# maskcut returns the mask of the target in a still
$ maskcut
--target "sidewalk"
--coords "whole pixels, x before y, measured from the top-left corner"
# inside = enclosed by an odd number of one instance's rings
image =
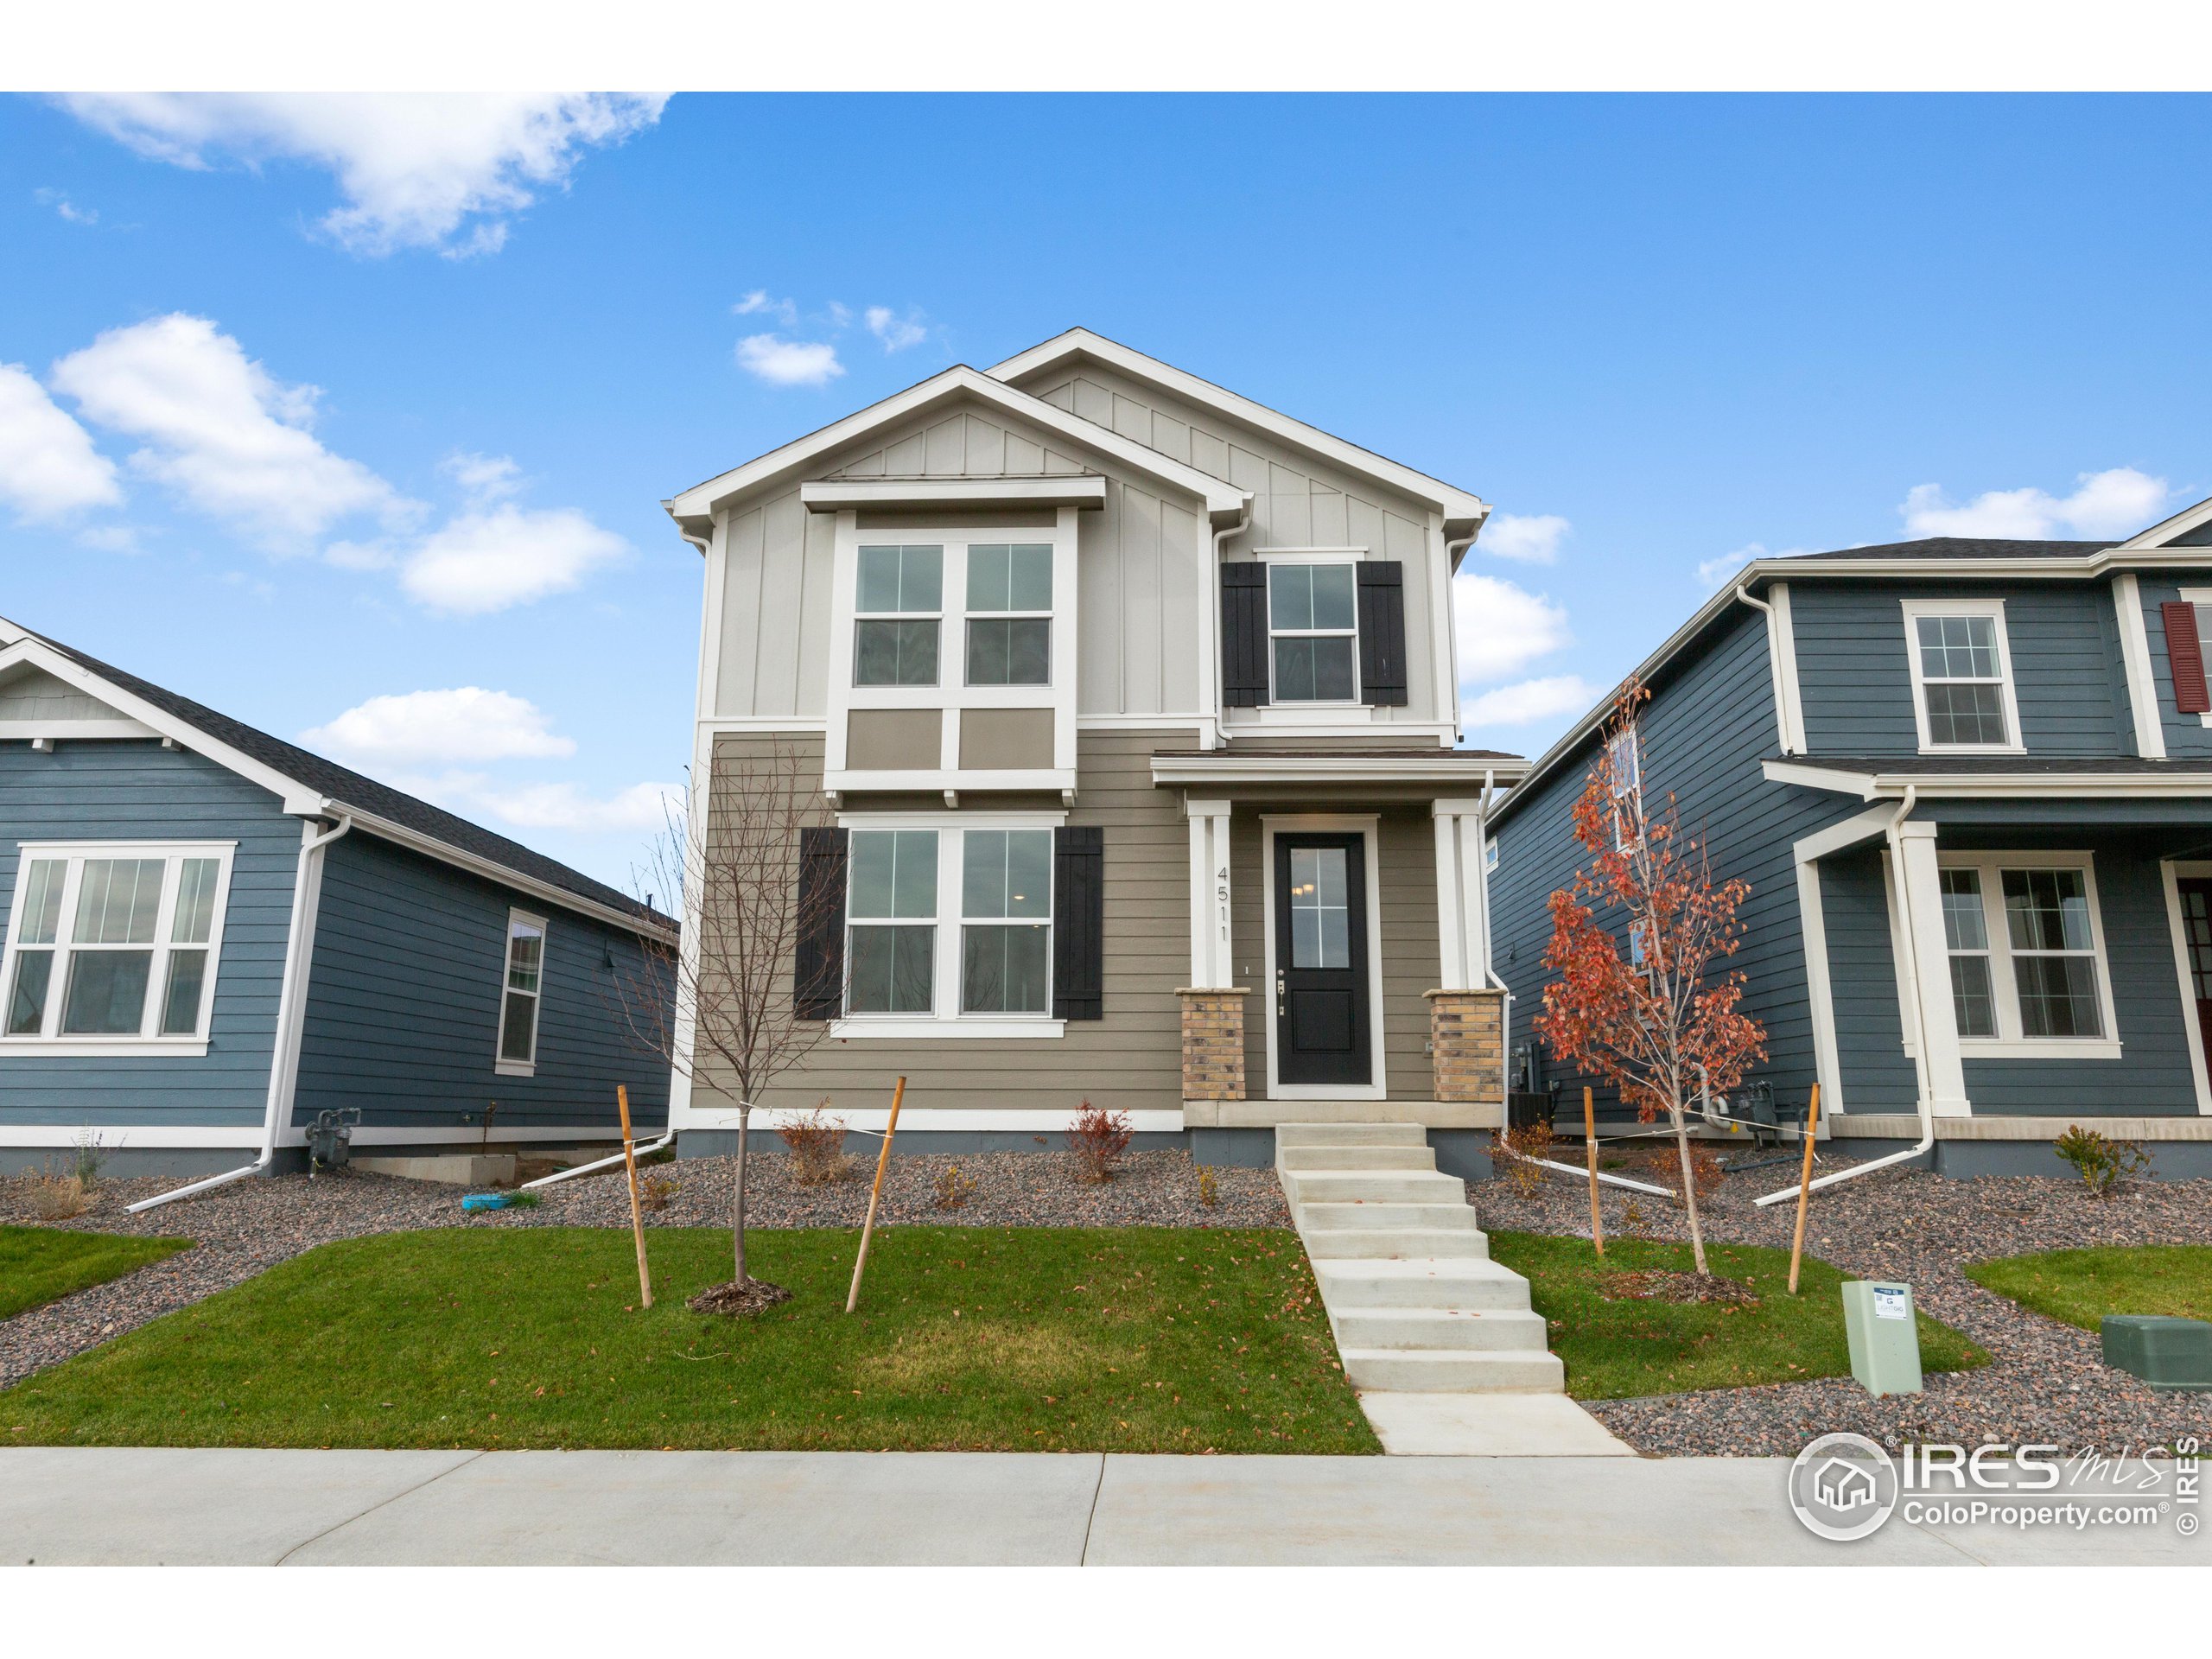
[[[526,1452],[523,1452],[22,1448],[0,1450],[0,1564],[654,1565],[2053,1564],[2207,1564],[2212,1548],[2172,1529],[2019,1532],[1991,1527],[1935,1530],[1896,1519],[1862,1543],[1832,1545],[1802,1529],[1783,1498],[1785,1459],[1201,1457],[1077,1454]]]

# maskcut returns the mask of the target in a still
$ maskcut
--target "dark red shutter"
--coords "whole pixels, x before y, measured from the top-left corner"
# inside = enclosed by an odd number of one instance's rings
[[[2212,713],[2212,691],[2209,691],[2194,604],[2183,601],[2168,601],[2160,607],[2177,709],[2182,713]]]
[[[802,828],[797,899],[798,909],[794,967],[796,1013],[799,1019],[825,1020],[838,1018],[843,1011],[844,942],[849,832],[842,828]]]
[[[1223,702],[1228,707],[1257,707],[1268,702],[1269,681],[1267,567],[1255,560],[1223,563],[1221,570]]]
[[[1397,561],[1361,561],[1357,566],[1357,614],[1362,691],[1364,702],[1376,706],[1404,706],[1408,702],[1402,563]]]
[[[1054,973],[1053,1014],[1059,1019],[1075,1020],[1103,1020],[1103,830],[1100,827],[1069,825],[1055,830]]]

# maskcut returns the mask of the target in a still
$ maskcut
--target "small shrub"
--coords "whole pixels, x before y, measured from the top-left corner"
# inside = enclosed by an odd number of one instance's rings
[[[1079,1178],[1090,1184],[1101,1184],[1110,1180],[1132,1138],[1133,1129],[1127,1114],[1096,1108],[1086,1098],[1065,1137],[1075,1160]]]
[[[28,1174],[25,1178],[33,1214],[42,1222],[59,1222],[83,1215],[91,1206],[91,1197],[81,1179],[75,1173],[64,1173],[49,1166],[47,1169]]]
[[[73,1165],[72,1173],[84,1192],[90,1193],[99,1179],[108,1155],[96,1131],[86,1126],[81,1128],[73,1143]]]
[[[2054,1154],[2077,1170],[2090,1194],[2100,1198],[2108,1198],[2121,1182],[2144,1175],[2152,1166],[2152,1156],[2137,1142],[2107,1138],[2099,1132],[2073,1125],[2053,1142]]]
[[[1638,1238],[1645,1236],[1649,1230],[1649,1219],[1637,1198],[1631,1197],[1625,1201],[1618,1218],[1618,1230],[1626,1236]]]
[[[1549,1160],[1554,1155],[1555,1137],[1551,1124],[1541,1120],[1524,1126],[1491,1132],[1493,1169],[1509,1181],[1517,1196],[1531,1198],[1545,1185],[1546,1173],[1535,1160]]]
[[[658,1173],[643,1177],[639,1185],[640,1205],[646,1211],[658,1212],[667,1210],[679,1189],[677,1180]]]
[[[1217,1177],[1211,1166],[1199,1166],[1198,1172],[1198,1189],[1199,1201],[1203,1206],[1211,1209],[1219,1207],[1220,1195]]]
[[[977,1182],[964,1173],[957,1163],[948,1165],[938,1173],[933,1186],[932,1206],[941,1211],[964,1208],[977,1192]]]
[[[778,1131],[791,1158],[791,1178],[800,1185],[827,1185],[849,1178],[853,1162],[842,1150],[847,1130],[843,1120],[826,1116],[830,1101],[826,1096],[819,1107]]]
[[[535,1192],[516,1191],[507,1194],[505,1208],[534,1209],[540,1206],[543,1201],[542,1195]]]

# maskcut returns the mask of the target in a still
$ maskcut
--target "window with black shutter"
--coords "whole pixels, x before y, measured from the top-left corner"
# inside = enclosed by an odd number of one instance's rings
[[[1104,904],[1103,830],[1096,826],[1063,826],[1055,830],[1053,1014],[1060,1020],[1094,1020],[1103,1019],[1103,925]]]
[[[798,1017],[808,1020],[832,1020],[842,1014],[844,976],[844,938],[849,838],[845,829],[803,828],[800,836],[794,996]]]

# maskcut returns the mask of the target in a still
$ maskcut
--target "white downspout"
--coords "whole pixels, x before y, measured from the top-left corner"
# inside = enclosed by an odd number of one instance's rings
[[[545,1186],[595,1172],[625,1161],[626,1154],[619,1152],[607,1157],[563,1170],[524,1184],[520,1190],[529,1190]],[[670,1146],[677,1139],[677,1129],[672,1124],[660,1139],[648,1145],[634,1146],[629,1154],[641,1160]]]
[[[1225,542],[1249,529],[1251,514],[1249,499],[1236,523],[1212,533],[1212,562],[1209,578],[1211,592],[1208,601],[1211,620],[1200,633],[1205,659],[1201,665],[1201,685],[1207,687],[1211,712],[1202,732],[1203,747],[1210,750],[1221,747],[1223,741],[1221,728],[1223,718],[1221,666],[1222,600],[1221,573]]]
[[[139,1213],[264,1172],[272,1162],[283,1116],[292,1101],[304,1025],[304,1001],[314,941],[314,918],[323,849],[352,830],[353,818],[345,815],[333,829],[319,834],[305,829],[298,859],[283,976],[280,991],[260,1153],[253,1163],[128,1205],[126,1213]]]
[[[1818,1178],[1804,1190],[1817,1191],[1927,1154],[1935,1141],[1932,1096],[1928,1078],[1926,1021],[1916,954],[1910,946],[1915,930],[1899,839],[1899,828],[1916,804],[1916,786],[1907,785],[1897,812],[1884,832],[1896,875],[1900,919],[1909,947],[1903,954],[1911,982],[1910,996],[1918,1027],[1915,1058],[1922,1136],[1915,1147]],[[1762,1207],[1795,1198],[1801,1188],[1793,1185],[1756,1198],[1754,1205]]]

